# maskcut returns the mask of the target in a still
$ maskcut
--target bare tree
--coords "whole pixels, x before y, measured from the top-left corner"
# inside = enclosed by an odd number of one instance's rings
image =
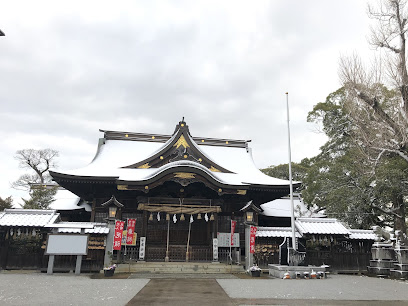
[[[15,157],[19,162],[20,168],[27,169],[31,172],[23,175],[16,181],[12,183],[12,187],[16,189],[29,190],[30,188],[30,184],[37,183],[44,184],[49,182],[51,178],[48,173],[48,169],[57,167],[55,159],[59,155],[58,151],[50,149],[42,149],[38,150],[32,149],[26,149],[17,151]]]
[[[408,13],[407,0],[383,0],[376,7],[368,6],[368,14],[375,22],[376,26],[372,27],[369,42],[376,52],[376,58],[368,65],[364,64],[361,58],[357,55],[340,58],[340,78],[346,90],[347,96],[346,106],[353,123],[353,137],[372,165],[373,174],[377,176],[376,169],[385,157],[390,158],[400,157],[404,164],[403,168],[408,169],[408,81],[406,40],[408,27]],[[394,216],[394,227],[406,231],[405,214],[405,208],[407,201],[407,192],[396,193],[388,210],[384,205],[378,205],[377,209]],[[397,184],[405,184],[404,179]]]
[[[371,153],[376,153],[376,160],[385,152],[396,153],[408,163],[408,78],[406,52],[406,39],[408,11],[406,5],[406,0],[387,0],[382,2],[375,8],[369,6],[368,13],[370,17],[377,21],[377,26],[371,28],[370,44],[377,50],[385,51],[373,61],[369,68],[364,64],[359,56],[341,57],[340,62],[340,77],[343,84],[347,89],[349,101],[348,108],[358,128],[355,133],[357,138],[368,149],[372,149]]]

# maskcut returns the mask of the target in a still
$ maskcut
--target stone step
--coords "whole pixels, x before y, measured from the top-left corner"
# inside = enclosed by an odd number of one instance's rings
[[[206,263],[202,264],[198,263],[133,263],[129,264],[117,264],[116,272],[146,273],[183,273],[196,274],[196,273],[203,274],[213,274],[218,273],[222,274],[229,273],[239,273],[244,272],[243,266],[237,265],[229,265],[218,263],[211,264]]]

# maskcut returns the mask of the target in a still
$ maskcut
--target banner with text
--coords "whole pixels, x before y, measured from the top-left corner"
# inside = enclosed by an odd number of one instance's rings
[[[131,245],[133,241],[133,238],[135,229],[136,219],[128,219],[127,222],[127,230],[126,243],[127,245]]]
[[[255,239],[257,228],[255,226],[251,226],[250,231],[250,252],[251,254],[255,253]]]
[[[231,246],[235,245],[234,244],[233,237],[235,230],[237,221],[231,220],[231,238],[230,236]]]
[[[124,221],[116,221],[115,226],[114,238],[113,245],[113,250],[120,250],[121,248],[122,239],[122,235],[124,227]]]

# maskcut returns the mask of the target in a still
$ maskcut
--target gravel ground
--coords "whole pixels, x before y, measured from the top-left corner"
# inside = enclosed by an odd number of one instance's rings
[[[56,274],[50,275],[38,273],[22,274],[0,273],[0,305],[101,305],[124,305],[130,300],[148,283],[149,279],[92,279],[88,276],[76,276],[73,274]]]
[[[327,279],[317,280],[298,280],[294,279],[288,280],[276,279],[219,279],[217,280],[220,285],[231,298],[242,298],[249,299],[253,298],[262,299],[309,299],[332,300],[345,300],[366,301],[373,300],[396,301],[408,301],[408,281],[399,281],[395,280],[374,278],[362,276],[338,275],[334,275]]]

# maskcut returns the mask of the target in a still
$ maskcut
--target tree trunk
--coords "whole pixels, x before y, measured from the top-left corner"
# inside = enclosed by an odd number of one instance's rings
[[[396,205],[394,206],[398,207],[398,210],[396,212],[400,217],[395,216],[394,219],[394,230],[400,230],[404,233],[407,233],[407,228],[405,220],[406,219],[405,204],[402,196],[398,196],[396,200]]]

